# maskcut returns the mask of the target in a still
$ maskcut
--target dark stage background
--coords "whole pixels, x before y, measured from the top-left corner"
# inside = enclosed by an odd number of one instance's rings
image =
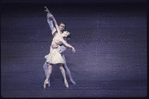
[[[146,97],[147,93],[147,28],[146,3],[142,2],[130,3],[113,3],[111,2],[107,3],[103,2],[97,3],[36,3],[8,3],[4,2],[1,6],[1,96],[4,97]],[[70,31],[72,37],[69,43],[75,47],[77,51],[74,55],[69,48],[65,53],[67,64],[71,71],[73,79],[75,80],[77,84],[73,85],[69,83],[70,87],[68,89],[64,87],[62,76],[57,66],[53,66],[53,71],[51,77],[51,87],[44,90],[42,86],[45,78],[44,76],[43,65],[45,61],[44,56],[48,54],[51,41],[51,32],[46,21],[46,14],[44,11],[44,5],[46,5],[55,17],[58,23],[63,22],[67,23],[67,30]]]

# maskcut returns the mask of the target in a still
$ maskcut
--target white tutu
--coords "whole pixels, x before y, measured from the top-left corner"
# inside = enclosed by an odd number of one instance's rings
[[[50,63],[51,64],[56,64],[60,63],[64,64],[65,62],[60,53],[59,54],[59,49],[57,48],[55,49],[50,49],[50,53],[49,54],[45,56],[46,62]]]

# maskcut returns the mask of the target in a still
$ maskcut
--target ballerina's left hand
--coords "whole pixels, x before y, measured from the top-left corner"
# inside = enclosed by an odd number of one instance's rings
[[[76,52],[76,51],[74,47],[72,49],[73,54],[74,53]]]

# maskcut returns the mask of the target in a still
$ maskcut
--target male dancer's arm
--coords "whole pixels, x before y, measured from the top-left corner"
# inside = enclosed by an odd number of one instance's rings
[[[53,21],[49,16],[53,15],[51,13],[47,13],[47,22],[51,30],[53,36],[54,36],[57,30],[56,29],[54,26]]]
[[[51,30],[53,36],[55,36],[56,31],[57,31],[53,23],[52,17],[51,19],[50,16],[52,15],[48,9],[49,8],[45,8],[48,10],[47,17],[47,22]],[[62,44],[63,45],[59,46],[59,53],[63,53],[67,48],[66,46]],[[67,42],[67,41],[66,40],[66,42]]]
[[[53,14],[49,13],[47,13],[47,22],[51,30],[53,36],[54,36],[57,30],[56,29],[53,23],[53,22],[52,18],[49,18],[49,16]],[[63,45],[59,46],[59,53],[63,53],[67,48],[66,46],[62,44]],[[67,41],[66,40],[66,42],[67,42]]]
[[[59,45],[59,53],[61,53],[62,54],[67,48],[63,43],[60,47]]]

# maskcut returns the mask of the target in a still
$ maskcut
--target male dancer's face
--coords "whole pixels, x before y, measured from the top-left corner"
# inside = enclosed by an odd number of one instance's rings
[[[61,23],[59,26],[60,31],[63,31],[65,28],[65,24]]]

